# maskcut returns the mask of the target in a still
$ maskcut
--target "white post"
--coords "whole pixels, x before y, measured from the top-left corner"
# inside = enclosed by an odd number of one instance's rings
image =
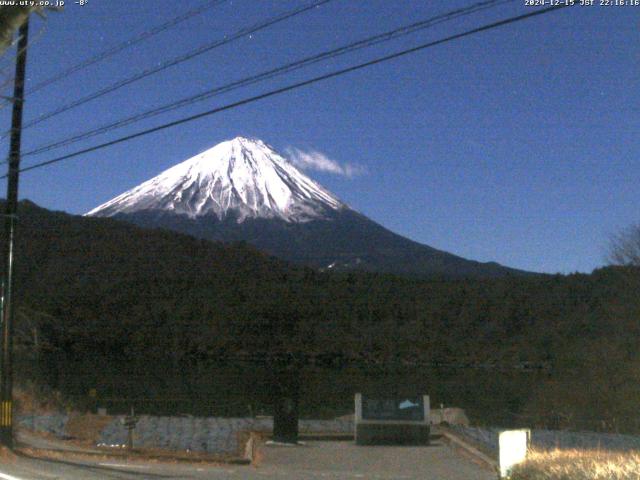
[[[500,478],[508,478],[512,468],[525,460],[528,452],[530,442],[531,434],[530,430],[526,429],[520,430],[512,430],[500,432],[499,437],[499,458]]]
[[[429,395],[423,395],[424,418],[424,423],[428,425],[430,425],[431,424],[430,419],[430,399]]]
[[[355,396],[354,423],[353,421],[354,435],[354,440],[357,445],[358,438],[357,433],[358,431],[357,424],[362,421],[362,393],[356,393]]]

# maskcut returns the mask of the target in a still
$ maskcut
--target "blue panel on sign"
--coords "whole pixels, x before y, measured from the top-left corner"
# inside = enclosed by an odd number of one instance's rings
[[[366,420],[411,421],[424,421],[424,405],[422,397],[402,397],[393,399],[385,398],[369,398],[363,396],[362,403],[362,418]]]

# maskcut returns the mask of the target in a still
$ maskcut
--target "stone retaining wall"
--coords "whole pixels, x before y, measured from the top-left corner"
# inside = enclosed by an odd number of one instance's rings
[[[273,428],[272,418],[232,418],[210,417],[159,417],[143,415],[139,417],[134,433],[134,443],[136,447],[156,448],[185,451],[215,453],[234,453],[240,451],[238,436],[240,432],[249,431],[271,432]],[[21,416],[18,421],[21,428],[53,434],[61,438],[68,436],[64,429],[70,417],[63,414]],[[353,422],[348,420],[299,420],[299,433],[353,433]],[[124,446],[127,441],[127,430],[123,423],[125,416],[114,416],[112,420],[101,432],[95,444],[105,446]]]
[[[17,417],[17,427],[29,430],[53,434],[58,437],[62,438],[66,437],[65,428],[70,416],[64,414],[52,414],[48,415],[21,415]]]

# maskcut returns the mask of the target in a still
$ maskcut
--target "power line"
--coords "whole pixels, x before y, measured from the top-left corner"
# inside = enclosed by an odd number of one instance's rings
[[[252,76],[231,83],[151,110],[141,113],[53,143],[45,145],[24,153],[25,156],[39,154],[62,146],[66,146],[102,133],[127,125],[210,98],[219,94],[224,93],[264,80],[331,58],[363,48],[394,39],[455,18],[506,3],[511,2],[515,0],[488,0],[463,8],[405,26],[326,52],[316,55]]]
[[[207,52],[224,45],[288,19],[306,12],[329,2],[333,0],[317,0],[312,3],[286,12],[254,25],[250,27],[246,27],[229,36],[211,43],[205,44],[187,53],[164,62],[159,65],[138,73],[132,76],[119,81],[107,87],[92,93],[40,116],[34,120],[25,124],[23,129],[28,128],[81,105],[115,91],[123,87],[194,58]]]
[[[25,152],[22,156],[36,155],[90,138],[139,121],[199,102],[227,92],[300,69],[307,66],[358,50],[393,40],[454,19],[503,4],[510,3],[516,0],[488,0],[442,14],[379,34],[327,51],[251,76],[247,77],[219,87],[137,114],[58,141],[40,146],[30,151]]]
[[[378,58],[283,87],[187,117],[103,143],[23,168],[19,172],[32,170],[56,163],[150,134],[244,105],[329,79],[408,55],[429,48],[479,33],[561,9],[569,5],[560,5],[537,10],[529,13],[509,18],[488,24],[457,34]],[[0,178],[7,178],[6,174]]]
[[[119,44],[113,46],[91,57],[84,60],[53,76],[38,83],[28,91],[28,94],[32,94],[52,84],[94,64],[111,57],[124,50],[167,30],[172,28],[189,19],[201,14],[207,10],[225,2],[227,0],[209,0],[200,6],[151,29],[143,32]]]

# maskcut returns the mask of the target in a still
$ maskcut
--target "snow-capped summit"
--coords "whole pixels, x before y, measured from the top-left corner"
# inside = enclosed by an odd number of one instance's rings
[[[338,198],[302,173],[272,148],[260,140],[238,137],[222,143],[165,171],[151,179],[88,212],[88,216],[111,216],[145,211],[168,212],[193,218],[213,214],[220,220],[232,215],[240,223],[249,218],[277,218],[290,222],[302,222],[323,217],[328,212],[348,208]]]

